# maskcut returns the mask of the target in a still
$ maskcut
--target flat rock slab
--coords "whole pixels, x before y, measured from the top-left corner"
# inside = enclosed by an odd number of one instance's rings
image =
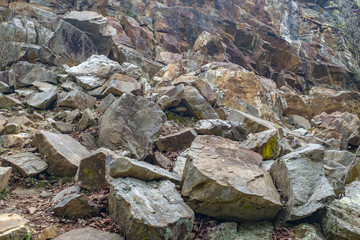
[[[132,178],[119,178],[112,181],[110,186],[109,209],[111,218],[120,225],[125,232],[128,240],[150,239],[154,240],[167,239],[187,239],[193,228],[194,214],[192,210],[185,204],[180,195],[176,190],[174,184],[167,180],[156,182],[157,181],[146,182]]]
[[[10,214],[6,213],[4,214],[0,214],[0,239],[9,240],[23,240],[29,235],[31,235],[31,230],[29,225],[29,221],[16,214]]]
[[[8,185],[9,180],[11,175],[12,168],[10,167],[0,167],[0,192],[2,192]]]
[[[86,228],[80,229],[76,229],[63,234],[53,239],[56,240],[125,240],[123,239],[125,238],[118,234],[114,233],[105,232],[100,230],[95,229],[95,228],[88,227]]]
[[[60,217],[71,218],[80,218],[88,216],[94,217],[99,215],[99,211],[97,207],[91,202],[89,200],[85,195],[86,194],[71,194],[69,195],[64,197],[53,209],[56,216]]]
[[[77,141],[71,137],[67,135],[53,133],[41,130],[35,134],[33,143],[39,150],[43,154],[47,157],[49,166],[48,171],[53,175],[62,177],[65,176],[75,176],[76,172],[81,160],[86,157],[91,153]]]
[[[36,93],[30,97],[27,101],[27,104],[38,109],[40,109],[44,110],[50,107],[56,100],[58,95],[56,89],[54,90],[46,91],[44,92]]]
[[[162,136],[157,139],[155,143],[159,150],[162,151],[177,151],[185,149],[190,147],[192,142],[195,138],[197,134],[196,133],[193,129],[185,129],[181,131],[180,132],[165,136]]]
[[[108,172],[111,177],[116,178],[122,177],[123,178],[128,177],[132,177],[140,179],[149,181],[150,180],[169,180],[175,183],[175,184],[179,184],[181,179],[180,180],[180,175],[176,173],[170,172],[160,167],[150,164],[146,162],[133,159],[125,157],[119,157],[112,160],[108,165]]]
[[[97,99],[81,91],[75,90],[73,90],[69,92],[63,92],[58,94],[58,106],[63,107],[68,107],[68,108],[84,110],[88,108],[92,108],[95,104],[96,100]]]
[[[46,170],[48,166],[48,164],[39,157],[37,156],[33,153],[29,152],[24,152],[26,153],[21,153],[13,155],[8,156],[4,156],[4,159],[12,165],[21,172],[21,174],[25,177],[30,176],[34,176]]]
[[[272,181],[271,177],[261,165],[262,161],[262,157],[256,153],[241,147],[239,143],[222,137],[203,135],[198,135],[193,142],[186,156],[187,160],[184,170],[182,180],[183,186],[181,194],[187,198],[187,203],[193,208],[195,212],[227,220],[235,221],[248,220],[256,221],[273,219],[282,207],[279,195]]]

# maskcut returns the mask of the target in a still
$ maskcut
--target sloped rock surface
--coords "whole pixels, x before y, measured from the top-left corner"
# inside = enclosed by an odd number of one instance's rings
[[[239,143],[219,137],[203,135],[195,138],[189,151],[186,156],[187,160],[184,171],[182,181],[183,188],[181,193],[187,200],[186,202],[197,212],[203,214],[228,220],[256,220],[273,219],[282,206],[280,201],[280,197],[273,184],[270,176],[261,166],[262,159],[260,155],[249,150],[242,148]]]
[[[56,216],[60,217],[71,218],[80,218],[88,216],[95,216],[99,215],[99,211],[94,204],[89,201],[85,194],[71,194],[69,195],[64,197],[53,209]]]
[[[18,169],[24,177],[33,176],[34,176],[42,172],[47,169],[48,165],[48,164],[39,157],[34,154],[29,152],[25,152],[25,153],[16,154],[8,156],[5,156],[4,159]]]
[[[9,180],[11,175],[12,168],[10,167],[0,167],[0,192],[2,192],[8,185]]]
[[[119,178],[112,181],[110,185],[110,215],[124,230],[128,240],[147,239],[187,239],[193,227],[194,215],[193,211],[185,204],[180,195],[175,189],[175,185],[169,181],[151,182],[146,182],[132,178],[125,179]]]
[[[5,214],[0,214],[0,238],[6,240],[22,240],[26,238],[28,236],[30,236],[31,232],[30,226],[28,220],[16,214],[12,214],[4,213]]]
[[[54,239],[55,240],[81,240],[85,239],[90,240],[124,240],[124,238],[118,234],[101,231],[91,227],[90,227],[85,228],[72,230],[66,233],[62,234]]]

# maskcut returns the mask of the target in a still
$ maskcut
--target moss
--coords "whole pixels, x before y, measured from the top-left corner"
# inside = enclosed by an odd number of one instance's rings
[[[277,150],[278,140],[277,133],[275,136],[270,138],[264,147],[262,153],[263,159],[269,159],[273,158],[276,154]]]

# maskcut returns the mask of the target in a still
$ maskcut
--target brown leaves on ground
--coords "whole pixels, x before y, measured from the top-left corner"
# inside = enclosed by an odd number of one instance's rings
[[[273,240],[302,240],[300,239],[295,237],[295,233],[293,229],[282,227],[284,228],[277,229],[273,234]]]

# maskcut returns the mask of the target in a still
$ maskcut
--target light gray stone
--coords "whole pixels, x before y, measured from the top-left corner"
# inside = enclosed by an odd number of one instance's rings
[[[48,164],[39,157],[34,154],[35,153],[27,152],[23,152],[25,153],[13,154],[15,155],[4,156],[4,159],[21,172],[21,174],[25,177],[38,175],[40,173],[46,170],[48,166]]]
[[[57,102],[59,107],[66,107],[74,109],[84,110],[87,108],[92,108],[95,104],[96,100],[97,99],[81,91],[75,90],[71,90],[73,91],[59,93],[58,98],[58,102]]]
[[[2,192],[8,185],[9,180],[11,175],[12,169],[11,167],[0,167],[0,192]]]
[[[118,234],[102,231],[91,227],[88,227],[80,229],[75,229],[60,235],[53,239],[56,240],[85,240],[83,239],[90,240],[125,240],[123,239],[125,238]]]
[[[56,206],[55,205],[53,210],[56,216],[60,217],[71,218],[80,218],[88,216],[94,217],[99,215],[99,209],[84,195],[86,194],[71,194],[67,196],[65,196]]]

